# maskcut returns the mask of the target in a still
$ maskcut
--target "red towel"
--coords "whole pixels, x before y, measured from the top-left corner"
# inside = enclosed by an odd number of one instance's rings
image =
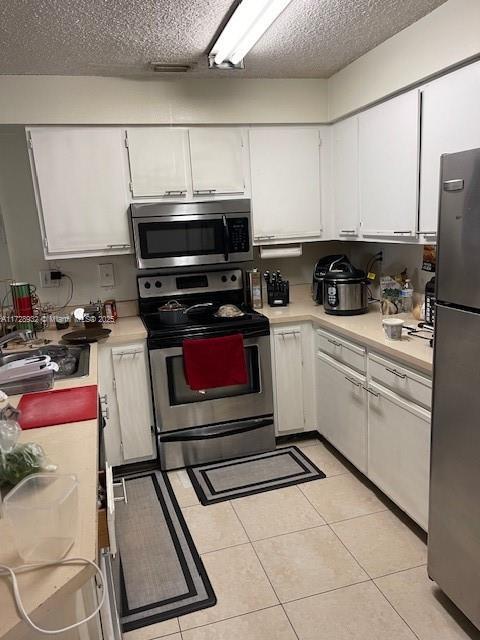
[[[187,339],[183,341],[184,372],[187,383],[192,390],[201,390],[219,387],[246,384],[248,379],[242,333],[225,336],[202,339]]]

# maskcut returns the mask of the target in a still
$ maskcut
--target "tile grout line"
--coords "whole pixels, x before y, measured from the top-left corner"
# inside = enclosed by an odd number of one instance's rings
[[[331,530],[335,537],[339,540],[342,545],[347,551],[352,558],[365,573],[371,581],[373,579],[363,566],[357,559],[352,552],[344,543],[330,525],[331,524],[327,523],[326,526]],[[308,498],[309,497],[305,496],[308,501],[312,506],[314,509],[315,507]]]
[[[422,563],[417,565],[416,565],[402,569],[401,569],[376,576],[372,578],[373,581],[381,579],[389,576],[394,575],[422,567],[426,567],[428,563]]]
[[[232,615],[214,621],[208,622],[181,630],[180,633],[186,633],[193,630],[209,626],[212,626],[222,622],[239,618],[255,613],[279,607],[281,604],[277,602],[276,604],[270,605],[266,607],[261,607],[257,609],[240,614]],[[164,636],[162,636],[154,640],[163,640]],[[169,635],[165,637],[168,639]]]
[[[309,599],[314,597],[321,596],[325,594],[330,593],[351,587],[372,582],[374,581],[369,578],[359,580],[352,583],[336,587],[331,588],[304,596],[285,601],[282,605],[287,605]]]
[[[240,517],[236,511],[232,501],[229,501],[235,514],[247,537],[250,541],[251,546],[264,574],[270,585],[278,601],[279,605],[282,609],[297,639],[297,640],[301,640],[300,639],[286,612],[274,587],[267,573],[265,568],[262,563],[260,558],[248,533],[242,522]]]
[[[386,508],[376,510],[371,512],[357,515],[339,520],[334,520],[326,523],[329,525],[337,524],[345,522],[349,522],[358,518],[385,512],[383,511],[389,511],[389,507],[384,507]]]
[[[390,606],[404,623],[407,627],[418,640],[422,640],[418,635],[406,620],[400,613],[388,598],[385,594],[375,582],[373,579],[372,581],[375,587],[381,595]]]

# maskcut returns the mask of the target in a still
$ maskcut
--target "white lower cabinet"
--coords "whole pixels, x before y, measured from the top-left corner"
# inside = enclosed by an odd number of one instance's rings
[[[311,348],[312,338],[310,325],[283,325],[273,329],[272,350],[272,366],[274,390],[274,408],[276,431],[277,435],[299,432],[313,429],[315,424],[313,374],[312,367]]]
[[[377,485],[404,511],[423,528],[427,530],[428,518],[430,452],[430,412],[421,407],[374,383],[370,383],[368,404],[369,414],[368,439],[368,477]]]
[[[99,350],[99,388],[103,414],[106,421],[104,436],[106,457],[113,466],[155,458],[154,426],[148,364],[145,341],[118,346],[100,345]]]
[[[318,426],[320,433],[348,459],[363,472],[367,472],[367,405],[366,378],[353,370],[335,361],[325,354],[318,352],[316,358],[316,375],[317,381],[316,398],[317,404]]]
[[[332,333],[317,328],[315,344],[316,355],[315,387],[317,428],[322,435],[426,531],[428,522],[431,414],[431,379],[392,360],[367,351],[360,345],[356,345]]]

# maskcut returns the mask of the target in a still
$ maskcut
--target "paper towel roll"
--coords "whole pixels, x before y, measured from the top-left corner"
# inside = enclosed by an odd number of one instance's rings
[[[269,259],[274,258],[297,257],[302,255],[302,244],[295,244],[297,245],[273,246],[260,246],[260,257],[262,258]]]

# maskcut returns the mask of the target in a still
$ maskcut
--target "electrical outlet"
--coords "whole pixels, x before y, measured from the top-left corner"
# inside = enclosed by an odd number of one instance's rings
[[[98,265],[99,273],[99,282],[100,286],[105,287],[112,287],[115,285],[114,272],[114,267],[112,263],[107,263]]]
[[[60,280],[58,279],[52,280],[51,274],[53,270],[39,270],[39,275],[40,287],[45,288],[58,288],[60,284]]]

